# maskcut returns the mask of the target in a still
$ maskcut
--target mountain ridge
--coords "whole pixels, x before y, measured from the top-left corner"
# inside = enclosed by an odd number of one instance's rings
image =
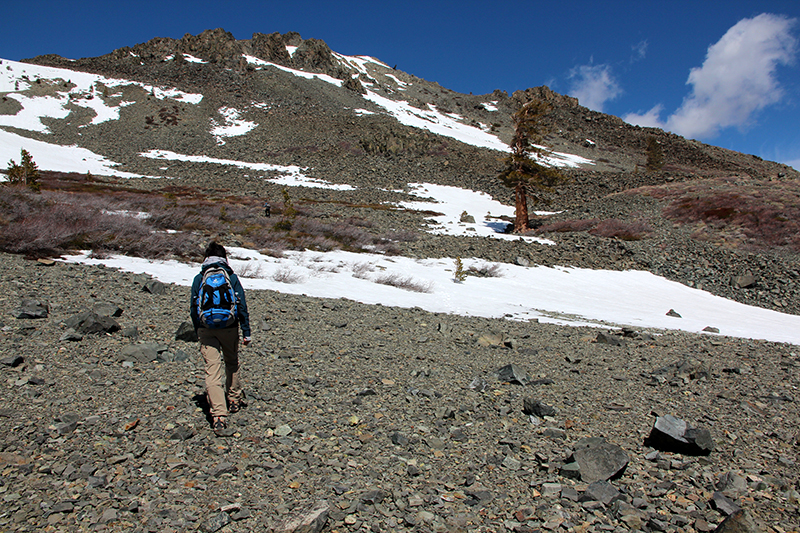
[[[377,83],[376,76],[381,78],[377,89],[391,97],[402,91],[402,97],[415,107],[433,104],[447,112],[453,111],[465,116],[466,120],[493,122],[493,129],[506,143],[512,135],[510,116],[521,104],[535,98],[549,102],[555,110],[546,123],[552,129],[548,139],[554,148],[584,155],[603,153],[596,159],[596,169],[629,172],[644,166],[645,137],[654,135],[662,145],[668,170],[689,174],[704,171],[745,172],[749,174],[776,174],[796,172],[787,166],[690,140],[657,129],[628,125],[619,118],[590,110],[581,106],[576,98],[558,94],[544,86],[517,91],[511,96],[500,90],[484,95],[464,95],[441,87],[438,83],[425,81],[374,60],[359,68],[345,57],[332,51],[323,40],[303,39],[297,32],[264,34],[256,33],[250,40],[236,40],[233,35],[219,28],[194,36],[187,33],[182,39],[158,38],[130,47],[121,48],[103,56],[70,61],[55,55],[38,56],[24,62],[71,69],[87,69],[94,72],[138,79],[158,84],[183,85],[188,91],[219,85],[224,87],[224,97],[238,104],[245,96],[248,74],[254,74],[257,68],[245,59],[248,55],[289,68],[324,74],[343,81],[343,85],[362,95],[366,83]],[[184,53],[220,68],[229,74],[223,82],[202,77],[203,65],[181,59]],[[493,116],[480,103],[496,99],[498,110]],[[614,153],[628,151],[622,158]],[[178,61],[164,60],[174,56]]]
[[[513,263],[520,254],[535,262],[615,269],[639,268],[743,302],[791,312],[800,312],[799,284],[793,267],[799,243],[767,247],[757,231],[750,235],[737,226],[721,233],[717,227],[727,223],[711,200],[696,220],[664,219],[665,200],[654,200],[654,194],[683,205],[708,201],[695,191],[732,190],[724,201],[743,204],[745,196],[761,203],[742,215],[758,218],[768,207],[784,218],[797,200],[797,172],[787,166],[691,140],[661,130],[628,125],[622,119],[583,108],[576,99],[540,86],[509,94],[498,90],[486,95],[463,95],[393,68],[371,57],[337,55],[321,40],[301,38],[299,34],[255,34],[252,40],[239,41],[221,28],[177,39],[157,38],[98,57],[69,60],[51,55],[30,59],[31,64],[73,69],[128,81],[109,88],[97,82],[79,92],[71,81],[32,83],[20,93],[55,96],[70,91],[66,119],[43,118],[50,132],[23,132],[33,138],[84,147],[120,164],[120,169],[145,176],[167,176],[191,187],[226,189],[260,198],[279,199],[281,187],[263,180],[282,171],[255,171],[220,163],[188,161],[190,155],[221,161],[299,167],[311,178],[354,186],[347,192],[303,188],[302,199],[325,216],[346,216],[344,205],[365,206],[401,201],[408,183],[424,181],[485,192],[504,203],[513,205],[512,192],[496,180],[505,152],[485,147],[486,139],[495,138],[495,147],[512,136],[511,113],[532,98],[551,103],[546,142],[556,152],[577,156],[561,170],[570,179],[550,195],[552,205],[563,212],[549,218],[570,227],[570,218],[631,221],[648,220],[654,233],[643,239],[602,238],[580,231],[551,233],[564,246],[541,250],[528,246],[464,241],[421,235],[418,241],[401,244],[407,254],[462,256],[468,254]],[[75,104],[93,100],[115,107],[119,118],[96,123],[91,110]],[[647,138],[656,139],[664,154],[664,168],[657,172],[647,172]],[[355,211],[385,231],[396,230],[397,215],[374,209],[365,214]],[[212,133],[229,122],[229,113],[239,114],[238,124],[255,125],[244,133],[225,136]],[[734,278],[755,270],[759,283],[747,290],[735,286]],[[144,189],[161,190],[162,181],[145,178],[126,181]],[[169,100],[158,89],[174,87],[191,96]],[[15,99],[4,97],[0,113],[16,114]],[[402,230],[418,231],[424,217],[417,214],[416,223],[404,220]],[[465,128],[482,141],[460,140],[456,128]],[[142,156],[156,152],[174,154],[172,159]],[[646,188],[683,189],[682,195]],[[758,190],[777,190],[766,200]],[[401,122],[410,116],[418,122]]]

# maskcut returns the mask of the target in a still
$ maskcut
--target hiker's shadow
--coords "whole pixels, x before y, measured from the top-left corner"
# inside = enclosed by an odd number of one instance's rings
[[[213,426],[213,418],[210,411],[211,408],[206,393],[197,393],[192,399],[196,406],[200,408],[203,412],[209,426]]]

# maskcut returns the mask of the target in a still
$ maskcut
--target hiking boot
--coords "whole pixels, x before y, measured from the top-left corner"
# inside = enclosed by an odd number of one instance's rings
[[[215,433],[222,433],[226,431],[228,427],[226,421],[224,417],[215,417],[213,424],[213,429]]]
[[[234,400],[230,400],[228,403],[228,411],[231,413],[235,413],[239,411],[242,407],[242,403]]]

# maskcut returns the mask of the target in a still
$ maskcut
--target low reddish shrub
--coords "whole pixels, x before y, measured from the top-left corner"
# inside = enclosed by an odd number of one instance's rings
[[[699,224],[693,236],[710,241],[724,241],[731,245],[758,250],[773,247],[783,247],[800,252],[800,184],[799,180],[787,181],[768,181],[745,178],[717,178],[657,187],[650,187],[639,190],[657,198],[670,201],[663,212],[665,217],[676,222],[687,224]]]
[[[70,250],[91,249],[96,253],[124,253],[149,257],[181,256],[196,257],[204,241],[213,236],[237,234],[259,249],[302,249],[329,250],[342,248],[355,251],[382,250],[389,254],[397,251],[396,247],[385,238],[369,233],[372,221],[358,217],[349,218],[333,224],[321,222],[308,210],[297,207],[294,219],[286,220],[282,231],[275,231],[275,225],[263,217],[263,202],[255,197],[237,197],[218,189],[213,191],[171,186],[159,191],[151,191],[112,186],[89,175],[46,173],[42,181],[42,195],[35,195],[20,187],[4,186],[0,201],[0,250],[36,256],[58,255]],[[273,206],[273,213],[280,214],[284,205]]]
[[[571,232],[586,231],[595,227],[599,223],[599,219],[572,219],[553,222],[549,224],[545,224],[539,227],[534,231],[537,233],[564,232]]]
[[[629,241],[640,240],[653,230],[644,222],[639,220],[631,222],[625,222],[618,219],[607,219],[598,223],[596,227],[589,231],[590,234],[602,237],[611,238],[616,238]]]

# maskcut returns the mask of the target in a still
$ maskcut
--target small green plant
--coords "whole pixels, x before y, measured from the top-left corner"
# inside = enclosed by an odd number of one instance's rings
[[[273,228],[276,230],[286,231],[290,231],[292,228],[292,223],[290,220],[286,220],[284,219],[274,224]]]
[[[39,176],[39,170],[30,153],[26,149],[21,149],[21,163],[19,164],[10,159],[7,171],[8,181],[13,184],[23,184],[35,192],[40,192]]]
[[[219,217],[220,221],[226,221],[228,217],[227,209],[226,206],[222,206],[220,209]]]
[[[283,187],[282,191],[284,207],[283,210],[283,215],[290,220],[293,220],[297,217],[298,213],[297,209],[294,206],[287,189]]]
[[[462,261],[460,257],[456,257],[455,261],[455,265],[454,280],[457,283],[461,283],[465,281],[467,274],[464,268]]]
[[[164,197],[168,203],[167,205],[174,208],[177,207],[177,197],[175,193],[171,192],[164,193]]]

